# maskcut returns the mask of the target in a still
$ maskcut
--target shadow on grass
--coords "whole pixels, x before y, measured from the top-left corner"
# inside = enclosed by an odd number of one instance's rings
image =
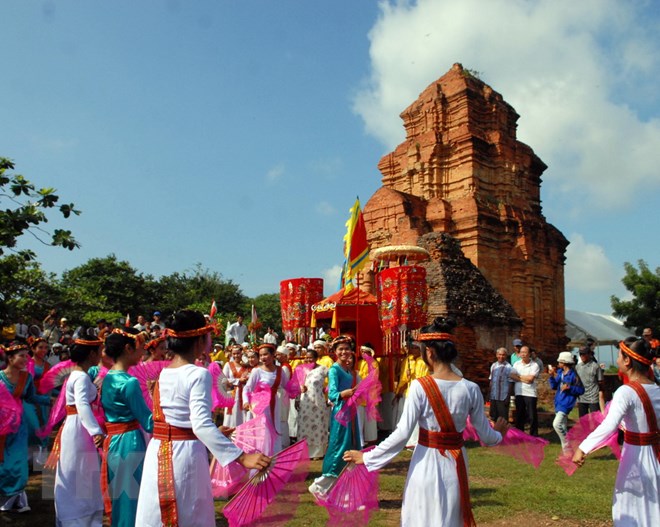
[[[380,499],[379,502],[379,508],[383,510],[400,510],[402,506],[402,499]]]

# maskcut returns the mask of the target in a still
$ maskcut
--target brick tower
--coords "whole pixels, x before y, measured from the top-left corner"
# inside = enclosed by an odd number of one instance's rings
[[[407,244],[418,245],[420,237],[429,233],[446,233],[458,241],[464,254],[513,308],[523,323],[521,337],[544,354],[554,354],[564,349],[565,324],[564,301],[564,264],[567,241],[560,231],[547,222],[542,213],[540,194],[541,175],[547,167],[529,147],[516,139],[518,115],[502,96],[457,63],[450,71],[427,87],[401,115],[406,133],[406,140],[378,163],[383,185],[366,204],[364,214],[371,249],[388,245]],[[498,344],[511,348],[511,340]],[[430,317],[446,313],[429,313]]]

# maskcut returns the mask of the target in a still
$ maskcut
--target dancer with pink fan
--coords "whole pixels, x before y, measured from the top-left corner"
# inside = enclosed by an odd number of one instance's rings
[[[0,511],[16,510],[18,512],[25,512],[30,510],[25,490],[28,480],[28,428],[27,423],[23,416],[23,401],[34,404],[49,404],[49,397],[37,395],[32,377],[26,370],[28,359],[28,346],[19,342],[5,349],[7,364],[6,368],[0,372],[0,385],[4,388],[3,392],[5,396],[0,400],[1,412],[7,420],[0,423],[0,428],[6,428],[0,434]]]
[[[204,315],[198,311],[180,310],[167,321],[167,333],[168,348],[174,357],[170,365],[162,371],[154,389],[154,432],[146,453],[135,523],[141,527],[159,527],[163,525],[207,526],[216,524],[209,470],[207,447],[222,466],[236,460],[246,468],[262,470],[268,466],[270,458],[259,453],[246,454],[223,435],[215,425],[212,418],[211,401],[212,379],[208,371],[195,365],[196,360],[209,351],[211,344],[211,332],[217,329],[212,325],[207,325]]]
[[[463,446],[462,432],[469,416],[481,440],[488,445],[498,444],[509,425],[501,418],[492,429],[483,410],[484,404],[480,387],[452,372],[451,363],[458,353],[449,332],[455,325],[454,321],[438,317],[432,325],[422,329],[419,339],[423,346],[422,356],[434,373],[412,382],[397,428],[388,438],[371,451],[364,453],[354,450],[346,452],[343,460],[364,464],[369,471],[378,470],[391,461],[404,447],[416,424],[420,425],[419,442],[413,453],[405,486],[401,518],[402,526],[435,525],[450,527],[475,526],[471,508],[467,475],[466,452]]]
[[[584,464],[586,456],[604,442],[623,423],[625,428],[623,452],[615,482],[612,509],[614,527],[631,526],[651,526],[660,525],[660,430],[658,426],[660,419],[660,388],[648,377],[655,354],[643,338],[628,344],[624,341],[619,343],[619,352],[616,363],[620,371],[629,381],[615,392],[607,415],[602,423],[580,444],[573,457],[573,463],[580,467]]]
[[[225,412],[223,419],[223,425],[230,428],[234,428],[243,423],[245,417],[243,408],[244,402],[243,390],[249,376],[249,370],[243,365],[242,360],[243,353],[241,347],[234,345],[231,349],[231,356],[229,362],[223,366],[223,372],[227,382],[227,388],[233,396],[235,401],[234,405],[228,408]]]
[[[48,422],[50,409],[50,392],[47,398],[48,402],[45,404],[29,404],[24,405],[24,410],[28,425],[30,447],[37,448],[33,456],[35,467],[44,464],[47,458],[48,437],[40,437],[36,432]],[[48,352],[49,346],[45,338],[29,336],[28,340],[32,362],[33,382],[38,391],[40,382],[44,375],[52,368],[45,358]]]
[[[284,386],[289,382],[289,374],[287,370],[275,364],[275,345],[266,343],[259,346],[259,355],[260,365],[252,370],[244,389],[244,395],[248,402],[244,402],[244,409],[249,410],[252,402],[250,398],[253,392],[256,392],[258,387],[268,386],[270,394],[269,406],[266,412],[266,416],[276,433],[274,443],[274,453],[281,451],[283,447],[283,432],[281,419],[282,411],[282,400],[277,396],[279,390],[284,390]]]
[[[336,354],[337,360],[330,369],[328,375],[328,399],[333,405],[330,422],[329,444],[324,458],[321,477],[316,478],[308,490],[314,495],[317,500],[322,500],[327,494],[335,483],[346,463],[342,456],[348,450],[360,448],[361,442],[356,409],[347,420],[340,421],[336,417],[348,403],[355,393],[359,378],[352,368],[354,359],[353,344],[353,338],[342,334],[332,341],[331,349]]]
[[[57,524],[66,525],[71,524],[101,527],[103,518],[103,503],[100,484],[100,460],[97,449],[102,446],[104,432],[93,414],[91,404],[97,397],[97,389],[88,375],[88,370],[99,361],[102,342],[94,337],[75,339],[70,349],[71,359],[75,365],[66,382],[66,418],[59,432],[46,465],[47,468],[56,468],[54,493]]]
[[[104,378],[101,391],[101,400],[106,419],[107,434],[103,444],[104,456],[101,473],[101,486],[103,491],[105,512],[110,516],[112,527],[134,527],[138,500],[137,490],[141,482],[146,445],[141,429],[148,433],[153,432],[153,421],[152,414],[144,399],[142,389],[137,379],[128,373],[129,369],[139,363],[143,355],[143,348],[142,334],[134,328],[116,329],[105,339],[105,353],[115,361]]]

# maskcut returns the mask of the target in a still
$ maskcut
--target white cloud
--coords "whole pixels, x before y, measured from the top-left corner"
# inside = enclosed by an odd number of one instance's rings
[[[338,290],[338,285],[340,280],[342,269],[342,265],[335,265],[330,268],[322,270],[322,276],[324,280],[324,295],[328,296],[332,294]]]
[[[335,214],[337,212],[335,208],[329,203],[325,201],[322,201],[317,203],[315,208],[318,213],[322,215],[326,215],[327,216]]]
[[[285,174],[285,169],[283,165],[279,164],[270,169],[266,174],[266,179],[270,182],[274,182],[280,179]]]
[[[624,100],[655,90],[660,57],[658,36],[646,28],[654,2],[619,2],[615,0],[529,0],[464,0],[460,2],[435,0],[400,1],[382,2],[380,17],[370,32],[371,74],[354,99],[354,111],[363,118],[367,130],[391,150],[404,139],[404,132],[399,114],[430,84],[458,61],[466,68],[481,72],[481,78],[502,95],[520,114],[518,138],[529,145],[550,167],[543,176],[573,206],[588,196],[604,206],[626,203],[641,191],[660,190],[660,113],[656,105],[653,115],[640,117]]]
[[[595,292],[610,292],[620,279],[614,265],[610,262],[601,246],[586,242],[582,235],[573,233],[570,238],[570,244],[566,250],[565,284],[567,290],[571,290],[573,293],[578,292],[590,293]]]

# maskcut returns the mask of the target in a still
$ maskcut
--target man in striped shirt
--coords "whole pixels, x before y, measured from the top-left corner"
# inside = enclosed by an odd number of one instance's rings
[[[507,351],[504,347],[497,349],[496,354],[497,361],[491,365],[489,378],[490,382],[490,416],[493,421],[497,421],[498,417],[502,417],[508,421],[509,414],[510,388],[510,380],[509,375],[512,370],[512,366],[507,362]]]

